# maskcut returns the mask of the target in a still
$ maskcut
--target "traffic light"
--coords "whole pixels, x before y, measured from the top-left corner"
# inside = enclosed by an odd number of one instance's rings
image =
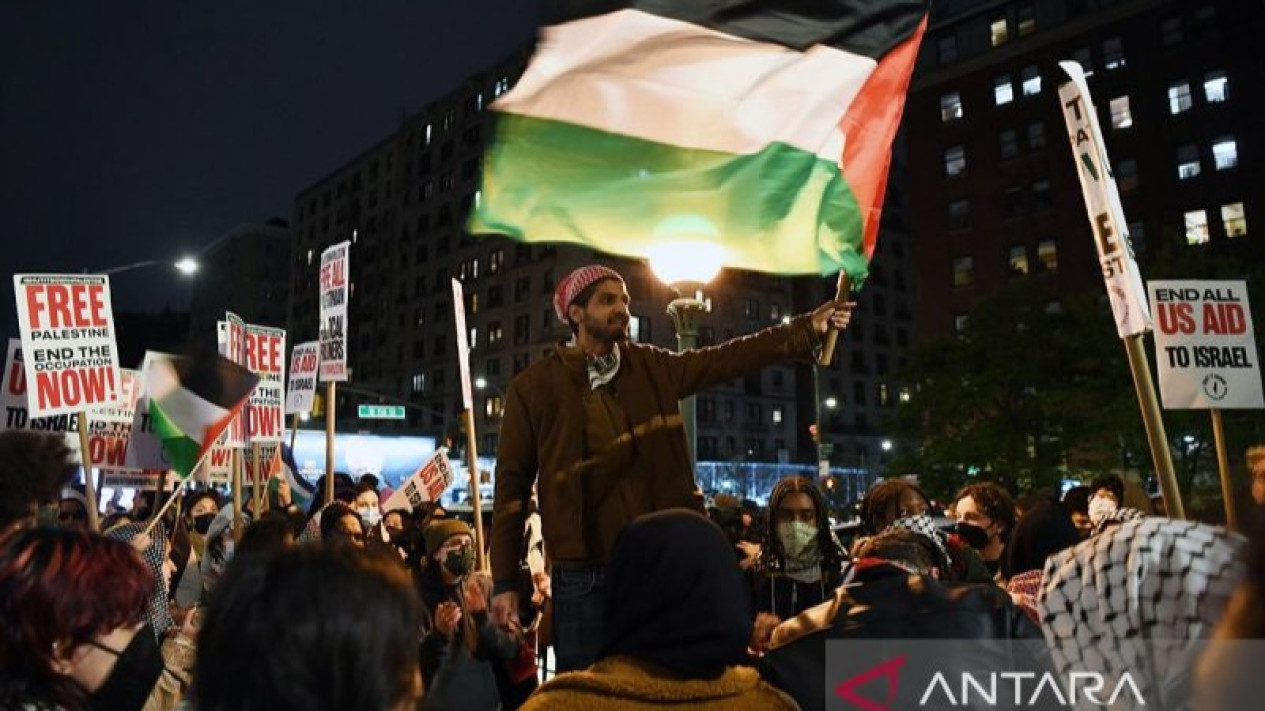
[[[813,442],[818,444],[820,441],[819,428],[817,423],[814,423],[809,426],[809,432]]]

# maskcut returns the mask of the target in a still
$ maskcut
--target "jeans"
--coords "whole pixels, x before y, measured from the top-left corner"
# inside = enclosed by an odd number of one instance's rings
[[[553,640],[557,672],[582,670],[597,661],[602,641],[605,598],[604,566],[588,565],[566,567],[555,565],[551,575],[553,607]]]

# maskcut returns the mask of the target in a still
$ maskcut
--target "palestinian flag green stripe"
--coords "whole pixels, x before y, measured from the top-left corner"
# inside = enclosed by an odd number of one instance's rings
[[[509,114],[499,118],[496,142],[485,158],[485,181],[477,231],[505,233],[516,239],[581,243],[615,254],[643,254],[667,235],[710,241],[722,236],[728,266],[766,272],[773,263],[783,270],[804,273],[865,272],[865,260],[859,250],[861,219],[857,205],[836,163],[778,141],[748,155],[684,148],[552,120]],[[559,154],[586,156],[584,160],[557,161]]]
[[[151,399],[149,403],[149,412],[156,436],[162,443],[164,452],[173,469],[183,478],[192,473],[200,458],[201,444],[198,440],[188,436],[168,417],[157,401]]]

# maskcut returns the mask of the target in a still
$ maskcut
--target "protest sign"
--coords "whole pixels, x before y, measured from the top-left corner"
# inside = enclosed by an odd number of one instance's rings
[[[321,382],[344,382],[348,381],[347,362],[347,310],[349,291],[349,260],[350,242],[346,241],[327,248],[322,254],[319,276],[319,334],[320,354],[319,373]]]
[[[259,383],[252,392],[246,409],[247,437],[250,443],[269,444],[279,443],[283,437],[284,373],[285,331],[281,329],[247,324],[245,334],[246,338],[245,365],[249,371],[260,376]]]
[[[68,414],[39,418],[30,417],[27,401],[27,382],[20,339],[13,338],[9,341],[4,370],[0,384],[0,405],[3,409],[3,417],[0,421],[0,431],[11,429],[28,430],[55,433],[64,433],[67,445],[78,449],[77,439],[78,423],[77,418]]]
[[[1150,298],[1156,312],[1155,348],[1162,402],[1166,409],[1249,409],[1265,407],[1257,349],[1252,322],[1246,282],[1240,281],[1165,280],[1148,282]]]
[[[226,320],[217,322],[217,340],[220,355],[235,363],[245,366],[247,358],[247,344],[246,323],[233,312],[226,312]],[[242,413],[234,418],[227,431],[227,435],[224,441],[229,448],[238,449],[245,448],[247,423],[244,408]]]
[[[194,475],[195,479],[200,482],[213,485],[226,486],[230,485],[232,477],[232,450],[221,443],[217,442],[211,449]]]
[[[431,459],[416,470],[386,501],[382,506],[383,512],[399,508],[413,509],[425,503],[439,501],[444,491],[453,483],[453,471],[443,448],[435,452]]]
[[[101,472],[103,477],[103,488],[122,488],[152,490],[157,488],[163,472],[156,470],[138,470],[103,468]]]
[[[312,341],[296,345],[293,350],[290,364],[289,379],[286,394],[286,404],[284,414],[298,414],[312,410],[317,381],[319,362],[319,342]]]
[[[14,282],[30,416],[37,417],[82,412],[91,406],[116,403],[121,396],[119,369],[110,298],[108,277],[101,275],[14,275]]]

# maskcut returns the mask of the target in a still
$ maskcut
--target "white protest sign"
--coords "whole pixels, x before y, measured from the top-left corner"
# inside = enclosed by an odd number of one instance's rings
[[[153,470],[133,470],[104,468],[102,472],[103,480],[103,488],[122,488],[152,490],[157,488],[162,472]]]
[[[125,461],[125,468],[133,469],[168,470],[171,465],[155,432],[149,413],[149,398],[144,388],[145,374],[158,360],[171,361],[174,357],[170,355],[152,351],[146,351],[140,371],[139,398],[136,403],[132,426],[130,431]]]
[[[119,368],[111,306],[108,276],[100,275],[13,275],[24,361],[30,416],[36,417],[79,412],[92,406],[116,403],[121,396]]]
[[[208,453],[194,474],[195,481],[215,485],[222,485],[227,486],[231,484],[232,474],[232,450],[218,442],[213,444]]]
[[[78,449],[78,419],[75,415],[65,414],[42,418],[30,418],[27,401],[27,382],[20,339],[13,338],[9,341],[4,370],[0,384],[0,405],[3,409],[3,417],[0,421],[0,431],[11,429],[37,431],[55,433],[63,433],[66,444],[73,449]]]
[[[1257,409],[1265,407],[1257,348],[1254,335],[1246,283],[1242,281],[1169,280],[1148,282],[1151,301],[1156,309],[1155,347],[1161,396],[1165,409]]]
[[[1141,333],[1151,329],[1151,317],[1139,269],[1134,256],[1116,182],[1112,173],[1097,115],[1082,68],[1076,62],[1065,61],[1058,63],[1072,80],[1059,88],[1065,120],[1102,271],[1120,339]]]
[[[464,409],[473,410],[473,401],[470,375],[469,348],[465,316],[463,290],[461,282],[456,279],[452,279],[453,306],[455,318],[457,351]]]
[[[439,500],[444,492],[453,482],[454,474],[446,455],[446,450],[441,448],[435,452],[431,459],[414,472],[386,501],[381,507],[384,512],[400,508],[411,510],[425,503]]]
[[[140,395],[141,383],[138,371],[119,369],[122,397],[117,404],[92,409],[89,421],[89,439],[90,459],[96,465],[107,468],[121,469],[126,467],[126,453],[134,420],[136,406]]]
[[[347,319],[349,288],[349,260],[350,242],[346,241],[327,248],[322,254],[319,276],[319,335],[320,353],[319,374],[321,382],[344,382],[348,381],[347,362]]]
[[[245,367],[247,350],[246,323],[233,312],[227,312],[225,321],[217,321],[217,342],[220,355],[237,364]],[[244,448],[246,439],[246,413],[248,408],[244,407],[233,419],[226,431],[224,442],[230,448],[239,449]]]
[[[319,362],[319,342],[311,341],[295,345],[293,349],[290,364],[289,377],[284,415],[308,412],[312,409],[316,390]]]
[[[251,443],[274,444],[282,441],[283,431],[285,331],[281,329],[247,324],[246,331],[245,367],[251,372],[261,376],[258,385],[251,393],[246,409],[247,437]]]

